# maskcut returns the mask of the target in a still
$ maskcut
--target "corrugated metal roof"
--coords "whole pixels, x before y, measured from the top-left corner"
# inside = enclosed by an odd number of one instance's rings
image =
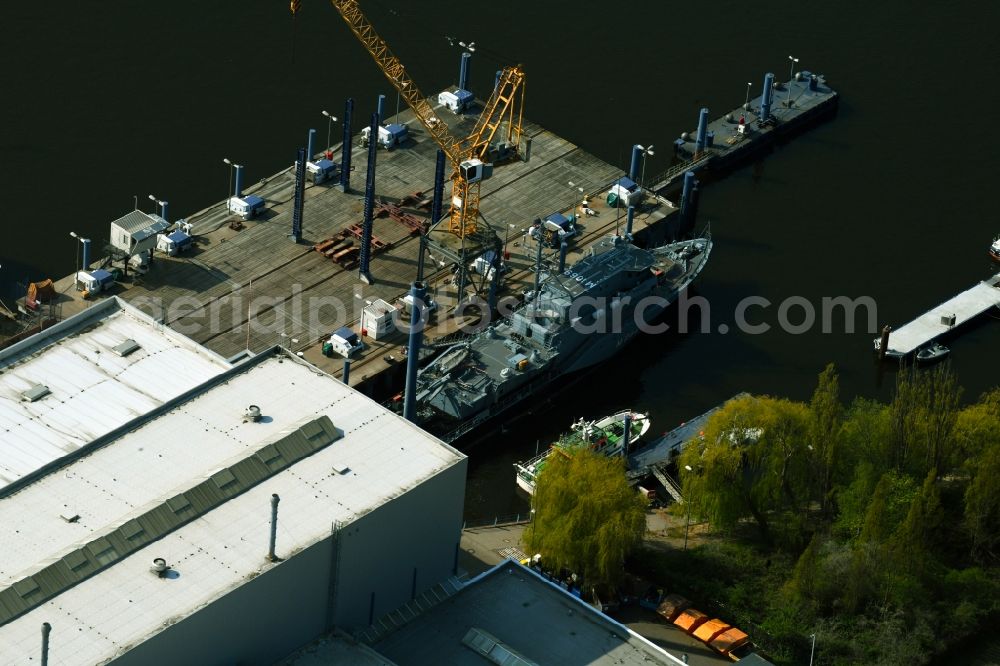
[[[278,440],[273,446],[280,453],[265,465],[254,454],[218,471],[207,480],[127,521],[105,536],[96,538],[66,555],[60,560],[0,591],[0,625],[4,624],[141,548],[258,484],[272,475],[337,440],[341,436],[327,416],[321,416]]]
[[[157,324],[151,317],[113,297],[7,349],[0,352],[0,495],[14,483],[73,453],[85,445],[232,367],[224,359],[176,332]],[[40,385],[48,388],[49,394],[33,400],[25,399],[25,393]],[[140,347],[123,356],[115,350],[130,339]]]
[[[90,664],[109,660],[272,565],[265,561],[272,493],[280,494],[282,511],[278,525],[278,553],[285,556],[329,536],[331,522],[349,523],[464,459],[461,454],[342,383],[286,353],[257,356],[225,378],[88,455],[0,500],[0,588],[12,588],[20,603],[36,606],[0,628],[0,663],[21,663],[37,651],[39,625],[46,620],[59,628],[59,651],[66,664]],[[312,445],[285,436],[300,429],[306,438],[316,429],[312,422],[325,416],[335,423],[342,439],[309,455]],[[181,573],[179,579],[166,581],[148,572],[155,557],[163,557]],[[118,549],[163,530],[166,535],[120,558]],[[47,579],[34,575],[44,569],[65,591],[46,601]],[[232,496],[229,487],[237,488],[254,474],[266,474],[266,480]],[[257,424],[243,419],[247,404],[259,404],[264,417]],[[220,494],[230,498],[204,513],[203,503]],[[289,456],[309,456],[281,470]],[[186,518],[188,522],[172,530],[168,526]],[[79,515],[77,522],[69,522],[61,515]]]
[[[151,216],[139,210],[133,210],[122,217],[115,220],[111,223],[130,233],[134,233],[155,226],[162,226],[161,223],[162,218],[158,216]]]

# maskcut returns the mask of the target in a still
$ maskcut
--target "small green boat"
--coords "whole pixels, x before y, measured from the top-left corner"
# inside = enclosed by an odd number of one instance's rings
[[[622,455],[623,450],[626,416],[631,415],[631,434],[629,440],[629,450],[633,449],[649,429],[650,423],[648,415],[626,410],[617,413],[595,421],[586,421],[581,419],[573,425],[569,433],[565,434],[545,452],[526,462],[515,464],[517,485],[526,492],[533,495],[537,479],[552,455],[570,456],[583,449],[589,449],[600,455],[610,457]]]

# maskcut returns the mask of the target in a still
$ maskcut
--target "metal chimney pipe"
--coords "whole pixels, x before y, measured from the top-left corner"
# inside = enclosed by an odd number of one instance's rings
[[[351,362],[350,358],[345,358],[344,360],[342,381],[345,385],[349,385],[349,381]]]
[[[568,249],[568,244],[564,239],[560,244],[560,248],[558,270],[559,274],[565,272],[566,257]]]
[[[271,512],[270,533],[269,548],[267,558],[270,562],[274,562],[278,559],[275,554],[276,536],[278,510],[278,506],[280,499],[277,494],[272,494],[271,499]]]
[[[385,94],[379,94],[377,100],[377,107],[378,123],[381,124],[384,119],[384,110],[386,98]],[[377,134],[374,133],[370,136],[374,139],[377,138]]]
[[[639,170],[639,165],[643,148],[637,144],[632,146],[631,165],[630,163],[629,178],[636,183]]]
[[[352,146],[352,118],[354,103],[353,97],[346,100],[343,122],[343,133],[341,159],[341,170],[339,187],[341,191],[347,193],[350,189],[351,156]]]
[[[631,237],[635,210],[635,205],[629,205],[627,209],[627,214],[625,234],[626,238]]]
[[[42,642],[41,643],[41,666],[48,666],[49,644],[49,638],[51,631],[51,626],[49,622],[44,622],[41,627]]]
[[[816,75],[810,75],[808,86],[809,91],[818,91],[818,79]]]
[[[314,154],[314,149],[316,130],[314,129],[309,129],[307,142],[306,155],[306,161],[312,161]]]
[[[234,165],[235,171],[235,183],[234,196],[238,198],[242,196],[243,167],[243,165],[238,165],[238,164]]]
[[[768,73],[765,75],[761,102],[759,122],[763,123],[769,119],[772,99],[774,78],[774,73]]]
[[[469,70],[469,65],[472,53],[467,52],[463,52],[461,56],[460,73],[458,88],[462,90],[468,90],[467,86]]]
[[[709,108],[701,108],[699,115],[699,119],[696,138],[695,151],[696,155],[701,153],[706,148],[706,133],[707,131]]]
[[[423,318],[426,298],[426,284],[416,280],[411,286],[410,295],[412,300],[410,325],[407,354],[407,366],[404,396],[404,418],[416,424],[416,389],[419,366],[419,352],[421,347],[424,324]]]

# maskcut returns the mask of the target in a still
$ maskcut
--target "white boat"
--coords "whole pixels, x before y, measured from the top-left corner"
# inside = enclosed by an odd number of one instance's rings
[[[1000,236],[997,236],[994,240],[989,250],[989,254],[994,261],[1000,262]]]
[[[633,449],[647,432],[650,426],[648,415],[625,410],[595,421],[586,421],[581,419],[572,425],[570,432],[564,435],[546,451],[526,462],[515,464],[517,485],[529,495],[533,495],[537,478],[544,468],[551,455],[563,455],[570,456],[581,449],[588,449],[607,457],[622,455],[623,451],[625,427],[624,423],[626,415],[631,415],[631,434],[629,440],[629,449]]]
[[[947,356],[950,352],[949,348],[937,342],[933,343],[918,350],[916,357],[917,362],[927,364],[940,360]]]

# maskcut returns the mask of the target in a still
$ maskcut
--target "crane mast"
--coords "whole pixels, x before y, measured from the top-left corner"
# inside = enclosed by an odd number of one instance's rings
[[[407,73],[404,66],[374,29],[358,5],[357,0],[331,0],[332,4],[373,58],[383,73],[414,112],[417,119],[449,159],[452,166],[452,195],[448,230],[462,238],[476,232],[479,213],[480,185],[483,170],[470,161],[486,158],[490,145],[502,125],[506,123],[505,139],[515,147],[519,145],[523,118],[524,72],[520,66],[506,67],[472,134],[464,140],[457,139],[451,132],[446,122],[436,116],[426,98]]]

